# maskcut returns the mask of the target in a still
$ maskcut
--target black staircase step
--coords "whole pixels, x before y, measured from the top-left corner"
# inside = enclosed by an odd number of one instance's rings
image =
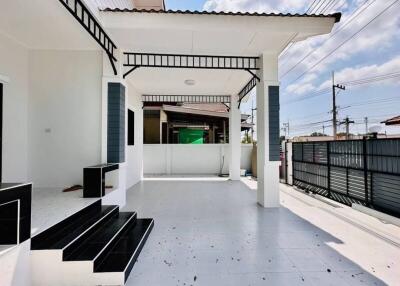
[[[31,243],[31,250],[56,249],[62,249],[82,234],[89,228],[114,213],[118,213],[119,208],[116,206],[101,206],[101,200],[99,200],[94,203],[81,210],[37,235],[32,238]]]
[[[112,249],[106,251],[95,260],[94,267],[95,272],[124,272],[126,280],[135,263],[137,258],[141,251],[154,225],[154,219],[137,219],[136,224],[129,227],[121,236]]]
[[[83,236],[76,240],[63,251],[63,261],[89,261],[93,260],[102,253],[103,250],[107,248],[108,245],[118,240],[119,236],[128,228],[136,223],[136,213],[130,212],[121,212],[116,215],[111,217],[102,224],[97,227],[93,228]]]

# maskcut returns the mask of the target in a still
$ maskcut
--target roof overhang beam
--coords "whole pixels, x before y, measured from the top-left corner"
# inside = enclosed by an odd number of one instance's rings
[[[142,99],[143,103],[222,103],[226,104],[231,102],[231,95],[142,95]]]
[[[175,54],[136,53],[129,52],[124,52],[124,62],[123,66],[131,69],[124,73],[124,78],[136,69],[140,67],[163,68],[178,68],[201,69],[245,70],[254,75],[251,71],[259,70],[258,63],[259,57],[241,56],[228,56],[206,55]]]

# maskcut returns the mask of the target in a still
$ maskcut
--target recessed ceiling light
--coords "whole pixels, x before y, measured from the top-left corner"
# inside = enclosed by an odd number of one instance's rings
[[[191,86],[195,85],[195,80],[191,79],[188,79],[184,81],[185,84]]]

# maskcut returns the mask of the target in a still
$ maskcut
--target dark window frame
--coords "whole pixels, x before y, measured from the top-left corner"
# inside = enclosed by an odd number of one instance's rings
[[[3,157],[2,155],[3,147],[2,149],[3,141],[3,85],[4,84],[0,83],[0,182],[2,182],[2,161]]]
[[[127,136],[127,145],[130,146],[134,146],[135,144],[135,112],[132,110],[128,108],[128,118],[127,131],[128,135]]]

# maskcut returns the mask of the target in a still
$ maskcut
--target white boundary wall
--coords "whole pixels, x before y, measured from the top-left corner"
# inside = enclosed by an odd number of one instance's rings
[[[144,144],[143,153],[144,174],[151,175],[155,175],[166,174],[170,175],[179,174],[219,174],[222,166],[222,173],[229,174],[229,144],[205,144],[201,145],[181,144]],[[253,146],[249,144],[241,145],[241,169],[251,170],[251,155]]]

